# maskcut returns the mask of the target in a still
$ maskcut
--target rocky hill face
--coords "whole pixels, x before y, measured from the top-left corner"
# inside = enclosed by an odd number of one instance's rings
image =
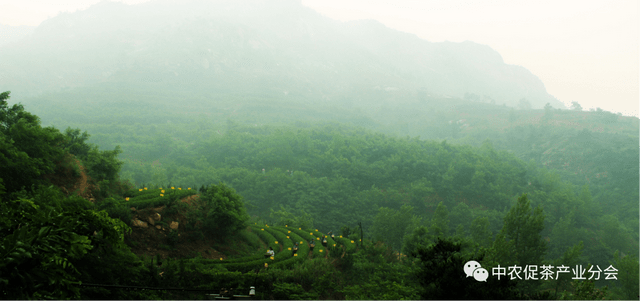
[[[561,103],[547,93],[542,82],[523,67],[505,64],[499,54],[489,47],[471,42],[455,43],[431,43],[409,34],[390,29],[375,21],[338,22],[324,17],[294,0],[268,1],[249,0],[235,1],[189,1],[159,0],[131,6],[115,2],[102,2],[83,11],[61,14],[44,22],[25,40],[0,47],[0,88],[13,91],[14,97],[34,96],[41,93],[99,84],[156,87],[161,90],[199,89],[213,95],[230,93],[268,96],[315,103],[343,103],[347,101],[366,105],[371,99],[396,101],[415,97],[421,93],[462,97],[467,93],[484,96],[498,103],[516,106],[520,99],[527,98],[536,109],[549,102],[553,107],[562,107]]]

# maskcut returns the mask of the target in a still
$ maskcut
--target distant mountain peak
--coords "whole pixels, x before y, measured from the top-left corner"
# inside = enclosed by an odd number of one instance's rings
[[[193,89],[207,89],[214,93],[227,93],[231,87],[239,93],[262,93],[266,91],[289,91],[288,97],[323,102],[348,98],[363,101],[382,101],[375,87],[394,87],[382,98],[406,100],[415,97],[417,89],[431,94],[461,97],[468,93],[482,95],[514,107],[524,97],[535,107],[542,108],[547,101],[555,107],[562,107],[561,103],[547,93],[541,80],[522,67],[505,64],[499,53],[488,46],[469,41],[458,43],[431,43],[412,34],[394,30],[375,20],[340,22],[325,17],[295,0],[266,1],[262,0],[156,0],[134,5],[110,1],[102,1],[82,11],[61,14],[42,23],[27,43],[11,50],[0,51],[0,59],[22,74],[9,76],[14,91],[28,94],[109,82],[127,82],[133,84],[161,84],[165,87],[191,85]],[[29,53],[29,59],[24,58],[24,53]],[[35,61],[43,62],[33,67]]]

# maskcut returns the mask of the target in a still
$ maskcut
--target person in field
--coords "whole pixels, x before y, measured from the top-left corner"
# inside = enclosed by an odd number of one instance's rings
[[[275,252],[271,246],[265,255],[265,258],[267,258],[271,257],[275,255]]]

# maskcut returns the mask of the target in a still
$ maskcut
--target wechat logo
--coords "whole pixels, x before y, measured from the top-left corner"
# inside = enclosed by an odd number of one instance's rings
[[[474,279],[478,281],[482,281],[486,282],[486,280],[489,276],[488,271],[485,269],[481,267],[480,263],[479,263],[475,261],[469,261],[464,265],[463,269],[468,278],[469,277],[474,277]]]

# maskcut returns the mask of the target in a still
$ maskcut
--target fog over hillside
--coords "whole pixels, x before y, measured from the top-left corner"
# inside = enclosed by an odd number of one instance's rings
[[[12,43],[19,41],[24,38],[30,35],[34,31],[35,27],[33,26],[12,26],[0,24],[0,47]]]
[[[461,97],[470,95],[488,102],[517,106],[520,99],[526,98],[534,108],[542,108],[547,102],[556,108],[565,106],[546,92],[543,82],[524,67],[504,64],[501,55],[487,46],[468,41],[461,43],[431,43],[413,35],[390,29],[375,20],[340,22],[324,17],[296,1],[178,1],[166,0],[130,5],[114,2],[102,2],[82,11],[61,14],[40,24],[28,38],[14,43],[0,44],[0,89],[11,90],[14,101],[44,93],[95,85],[156,87],[160,90],[200,90],[211,95],[232,93],[265,95],[310,103],[366,105],[373,101],[401,102],[421,94]]]
[[[546,91],[544,83],[527,68],[541,75],[553,93],[566,99],[547,72],[564,69],[561,76],[592,89],[565,90],[580,96],[604,87],[580,77],[581,71],[557,59],[544,62],[558,68],[536,69],[534,60],[522,60],[530,66],[511,66],[510,50],[459,39],[454,43],[424,41],[424,31],[399,32],[386,20],[335,21],[294,0],[153,0],[136,6],[104,1],[80,11],[60,14],[32,28],[0,26],[0,272],[0,299],[161,300],[238,299],[281,300],[429,300],[433,299],[550,300],[637,300],[639,270],[640,119],[574,101],[569,109]],[[464,24],[465,30],[478,30],[495,6],[504,17],[521,18],[494,1],[481,12],[468,2],[443,5],[444,10],[436,10],[437,1],[427,1],[422,8],[458,23],[473,14],[478,22]],[[542,41],[511,27],[512,22],[496,20],[515,35],[499,35],[497,30],[479,30],[524,48]],[[548,13],[566,14],[579,5],[561,11],[521,1],[513,7],[545,21]],[[587,63],[583,67],[618,75],[600,81],[631,80],[627,68],[603,68],[607,62]],[[595,95],[590,103],[626,105],[628,90],[617,95]],[[541,54],[559,45],[554,24],[536,33],[548,38]],[[71,0],[47,1],[35,5],[39,10],[53,4],[70,7]],[[0,19],[10,23],[12,14],[1,5]],[[383,2],[348,2],[369,8]],[[12,22],[26,22],[33,9]],[[406,0],[404,9],[420,2]]]

